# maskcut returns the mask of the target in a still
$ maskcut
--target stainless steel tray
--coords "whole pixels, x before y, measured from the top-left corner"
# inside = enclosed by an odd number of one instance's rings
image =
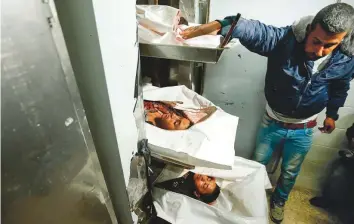
[[[176,60],[196,62],[209,63],[216,64],[219,60],[225,48],[205,48],[186,46],[164,45],[140,43],[140,52],[141,56]]]

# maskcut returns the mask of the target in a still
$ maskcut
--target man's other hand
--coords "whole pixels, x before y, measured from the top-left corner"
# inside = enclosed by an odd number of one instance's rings
[[[328,134],[332,133],[335,128],[335,120],[329,117],[328,117],[324,120],[323,125],[323,127],[320,127],[319,130],[323,133],[328,133]]]
[[[188,39],[200,36],[209,34],[213,34],[216,35],[217,31],[221,29],[221,25],[219,22],[215,21],[207,24],[199,25],[201,26],[196,26],[188,28],[181,32],[181,35],[183,39]]]

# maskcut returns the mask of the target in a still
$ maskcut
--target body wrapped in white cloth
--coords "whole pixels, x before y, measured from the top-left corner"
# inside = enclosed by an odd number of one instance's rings
[[[143,91],[146,127],[146,136],[152,153],[167,158],[182,162],[189,165],[209,167],[224,169],[231,169],[233,163],[234,151],[234,146],[238,121],[238,117],[228,114],[205,98],[184,86],[179,86],[160,88],[149,86],[144,86]]]
[[[228,224],[232,223],[239,224],[264,224],[268,223],[268,206],[265,189],[271,188],[271,186],[265,167],[259,163],[238,157],[234,157],[232,170],[222,170],[198,167],[191,171],[196,174],[200,174],[215,178],[217,183],[221,190],[215,202],[210,205],[183,194],[170,191],[156,187],[153,188],[153,197],[158,216],[173,224],[207,223],[210,224]],[[173,166],[167,166],[154,183],[162,183],[168,180],[180,177],[189,171]]]

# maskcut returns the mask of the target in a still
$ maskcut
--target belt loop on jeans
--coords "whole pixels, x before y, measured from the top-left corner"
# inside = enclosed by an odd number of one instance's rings
[[[307,124],[309,123],[304,123],[304,128],[306,131],[307,128]]]

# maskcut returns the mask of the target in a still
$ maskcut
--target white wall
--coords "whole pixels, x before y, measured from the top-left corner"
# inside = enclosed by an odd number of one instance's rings
[[[128,183],[130,172],[130,161],[133,155],[137,150],[138,133],[133,112],[136,100],[134,97],[135,81],[138,58],[137,29],[136,20],[135,3],[113,0],[105,1],[104,4],[98,0],[94,0],[93,4],[95,12],[96,23],[99,39],[107,86],[114,123],[124,175],[126,186]]]
[[[266,68],[266,58],[262,57],[250,52],[242,46],[237,46],[236,48],[224,53],[223,57],[217,65],[208,65],[206,70],[204,96],[212,101],[228,112],[240,117],[235,146],[235,154],[242,157],[250,158],[255,147],[255,138],[259,123],[264,111],[265,101],[263,88]],[[210,16],[210,20],[219,19],[229,15],[234,15],[239,12],[246,18],[256,19],[270,25],[281,26],[291,25],[296,20],[303,16],[314,14],[323,7],[327,5],[335,2],[335,0],[298,0],[294,1],[270,0],[266,1],[258,0],[211,0]],[[324,135],[316,132],[313,146],[303,166],[303,169],[297,182],[298,186],[316,189],[319,182],[323,177],[324,172],[317,172],[317,170],[321,170],[326,167],[330,160],[336,157],[338,150],[343,147],[345,129],[354,122],[354,87],[350,91],[345,107],[340,110],[341,117],[337,124],[337,129],[330,135]],[[319,119],[320,124],[323,121],[324,115],[322,112]],[[349,3],[353,4],[354,0],[350,0]]]

